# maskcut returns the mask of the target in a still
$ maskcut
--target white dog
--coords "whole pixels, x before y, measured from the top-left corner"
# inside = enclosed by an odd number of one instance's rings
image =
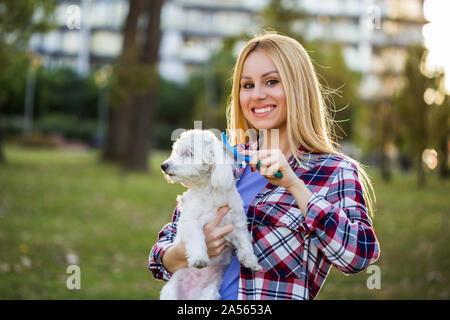
[[[204,225],[216,217],[218,209],[222,206],[228,205],[230,209],[222,220],[221,225],[230,224],[234,225],[234,230],[226,236],[226,240],[236,248],[237,257],[242,264],[253,271],[258,271],[262,270],[254,253],[249,232],[247,228],[247,220],[242,201],[233,180],[232,163],[224,150],[223,145],[212,132],[205,130],[190,130],[183,133],[174,144],[171,156],[161,166],[169,181],[180,183],[189,189],[177,198],[180,214],[175,242],[182,240],[185,245],[188,264],[187,268],[176,271],[162,289],[160,297],[163,300],[173,300],[177,299],[190,300],[215,300],[220,298],[219,290],[223,279],[224,271],[233,258],[233,248],[228,244],[220,255],[210,260],[207,251],[203,229]]]

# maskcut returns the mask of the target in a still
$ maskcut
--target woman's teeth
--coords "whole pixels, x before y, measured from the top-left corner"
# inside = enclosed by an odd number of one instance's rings
[[[271,107],[262,108],[254,109],[254,112],[258,114],[264,113],[272,111],[275,107],[273,106],[269,106]]]

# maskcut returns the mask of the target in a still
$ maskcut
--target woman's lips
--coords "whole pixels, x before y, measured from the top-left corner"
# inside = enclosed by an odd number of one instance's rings
[[[260,106],[254,107],[251,109],[254,116],[259,118],[269,116],[267,115],[271,114],[276,107],[275,105],[262,105],[264,106]]]

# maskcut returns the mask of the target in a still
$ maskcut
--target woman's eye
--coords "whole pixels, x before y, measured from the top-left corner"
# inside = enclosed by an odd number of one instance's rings
[[[246,89],[250,89],[253,88],[253,84],[251,83],[246,83],[241,86]]]
[[[275,79],[271,79],[266,82],[269,86],[272,86],[278,83],[279,81]]]

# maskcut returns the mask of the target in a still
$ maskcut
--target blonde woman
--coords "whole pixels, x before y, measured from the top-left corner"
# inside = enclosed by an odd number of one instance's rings
[[[230,103],[228,107],[228,130],[241,153],[252,157],[250,164],[239,166],[235,172],[238,190],[244,202],[255,253],[264,271],[254,273],[242,266],[235,257],[226,271],[220,292],[222,299],[245,299],[249,300],[272,299],[315,299],[332,265],[347,274],[359,272],[379,257],[379,247],[369,215],[373,209],[373,191],[368,176],[358,163],[340,152],[333,141],[330,128],[331,123],[311,60],[303,47],[294,39],[274,33],[266,33],[250,40],[241,51],[235,65]],[[168,279],[174,271],[187,266],[183,242],[173,246],[179,212],[176,207],[172,222],[166,225],[161,231],[157,242],[151,251],[149,268],[156,279]],[[229,209],[225,207],[218,210],[217,219],[204,227],[209,257],[219,254],[226,245],[225,236],[233,230],[231,225],[219,226],[220,221]],[[259,133],[257,143],[251,141],[249,132]]]

